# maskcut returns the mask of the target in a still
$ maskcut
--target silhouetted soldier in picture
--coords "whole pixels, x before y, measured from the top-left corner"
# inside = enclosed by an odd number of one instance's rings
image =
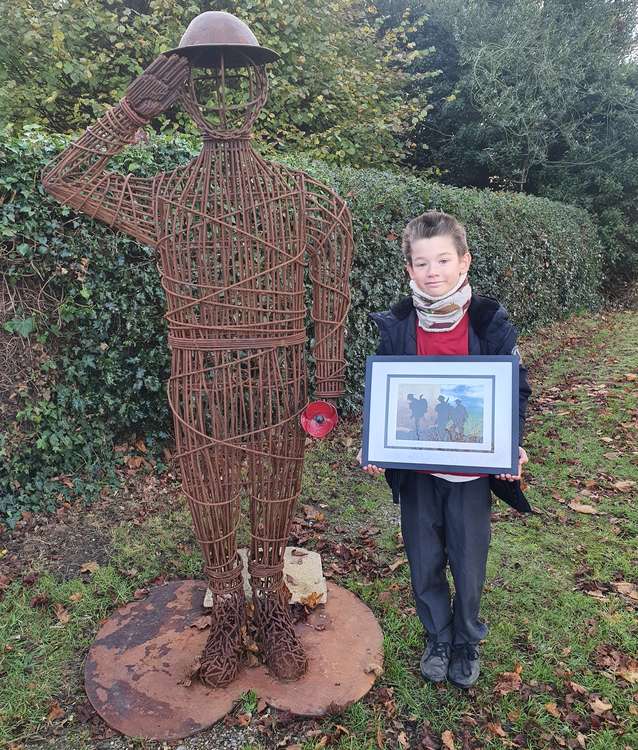
[[[460,399],[455,399],[455,405],[452,410],[452,420],[457,439],[461,439],[464,434],[464,427],[468,414],[467,410]]]
[[[260,47],[247,25],[228,13],[205,12],[191,22],[177,49],[160,56],[127,90],[124,98],[61,154],[44,172],[44,186],[59,200],[159,250],[161,281],[166,294],[171,370],[168,391],[181,474],[213,599],[210,633],[198,674],[207,685],[224,686],[233,680],[241,666],[245,605],[236,535],[242,494],[249,497],[251,533],[249,562],[256,629],[261,654],[271,673],[282,679],[295,679],[305,672],[308,660],[293,628],[286,601],[282,568],[294,506],[300,491],[305,438],[298,419],[306,404],[304,271],[308,262],[312,279],[317,398],[335,399],[342,394],[345,368],[343,324],[349,303],[348,280],[352,251],[351,218],[343,199],[305,173],[266,161],[251,146],[251,128],[267,98],[265,64],[278,58],[270,49]],[[201,152],[187,164],[148,179],[107,172],[108,160],[135,139],[136,131],[178,101],[200,129],[203,141]],[[197,78],[190,72],[203,67]]]
[[[411,414],[415,424],[415,428],[417,439],[420,439],[420,433],[419,426],[421,421],[427,412],[428,406],[427,400],[421,393],[418,399],[414,394],[408,394],[407,397]]]
[[[448,432],[448,424],[451,420],[452,416],[452,408],[445,397],[442,395],[438,395],[438,403],[435,408],[436,418],[436,426],[439,440],[443,440],[447,437],[446,433]]]

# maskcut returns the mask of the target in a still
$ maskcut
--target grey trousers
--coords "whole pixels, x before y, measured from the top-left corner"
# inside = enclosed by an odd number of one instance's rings
[[[490,521],[491,497],[488,478],[480,478],[469,482],[455,483],[425,474],[410,472],[401,487],[400,497],[402,534],[410,568],[412,585],[418,615],[428,636],[450,643],[476,643],[487,635],[487,625],[478,618],[491,533]],[[455,587],[454,603],[451,607],[449,586],[446,576],[446,565],[449,561]]]

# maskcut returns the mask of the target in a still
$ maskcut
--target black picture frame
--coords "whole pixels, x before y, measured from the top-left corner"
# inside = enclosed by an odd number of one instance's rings
[[[396,468],[455,474],[517,474],[519,457],[519,359],[512,355],[458,356],[373,356],[367,357],[362,440],[362,466],[373,464],[383,468]],[[465,437],[463,430],[452,432],[452,416],[442,429],[439,416],[437,426],[426,426],[422,438],[418,426],[433,410],[426,398],[428,412],[420,421],[415,418],[415,435],[400,426],[399,409],[405,426],[405,406],[400,403],[399,389],[418,383],[434,392],[438,386],[440,393],[464,388],[470,392],[482,389],[484,400],[467,396],[470,401],[478,402],[477,412],[480,416],[474,423],[481,442],[477,442],[476,435]],[[380,442],[378,429],[381,422],[384,427],[383,446]]]

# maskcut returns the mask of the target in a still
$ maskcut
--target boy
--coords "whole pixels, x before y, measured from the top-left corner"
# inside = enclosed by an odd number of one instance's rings
[[[447,679],[460,688],[469,688],[477,681],[480,671],[478,642],[487,636],[488,627],[478,618],[490,537],[491,490],[518,510],[528,513],[531,509],[520,489],[521,466],[528,461],[525,450],[520,446],[518,475],[504,474],[497,477],[389,469],[384,472],[395,501],[401,504],[401,526],[418,614],[426,634],[426,645],[421,660],[421,673],[425,679],[435,682]],[[436,211],[428,211],[409,222],[404,232],[402,246],[412,294],[385,312],[370,314],[380,331],[379,355],[515,355],[520,357],[516,344],[517,334],[503,307],[495,300],[472,293],[467,276],[471,261],[464,228],[452,215]],[[519,362],[519,433],[522,437],[530,389],[525,368]],[[449,561],[456,591],[452,607],[445,570]],[[362,468],[371,475],[379,474],[383,469],[370,465]]]

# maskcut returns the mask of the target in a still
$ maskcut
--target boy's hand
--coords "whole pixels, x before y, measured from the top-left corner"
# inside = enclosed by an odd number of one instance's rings
[[[522,468],[524,464],[528,462],[528,457],[526,452],[524,448],[519,447],[519,458],[518,475],[502,474],[496,475],[496,478],[503,480],[509,481],[513,481],[520,480],[522,475]]]
[[[363,466],[362,470],[370,475],[375,477],[384,472],[384,469],[371,464],[365,466]],[[357,461],[361,464],[362,454],[362,449],[360,449],[357,455]]]
[[[177,100],[188,77],[190,69],[189,62],[185,57],[175,54],[168,56],[162,54],[136,79],[131,83],[126,92],[125,97],[135,112],[144,117],[151,118],[166,110]]]

